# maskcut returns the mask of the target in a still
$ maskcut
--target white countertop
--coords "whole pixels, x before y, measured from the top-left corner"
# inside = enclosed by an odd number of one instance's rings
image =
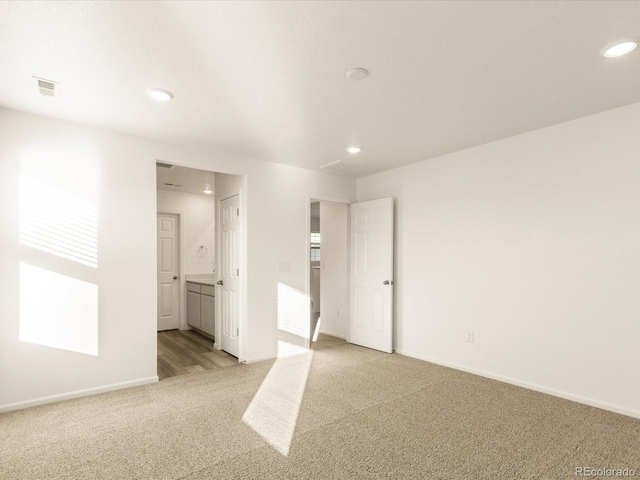
[[[194,274],[192,275],[185,275],[185,279],[187,282],[211,286],[215,286],[216,281],[214,275],[208,275]]]

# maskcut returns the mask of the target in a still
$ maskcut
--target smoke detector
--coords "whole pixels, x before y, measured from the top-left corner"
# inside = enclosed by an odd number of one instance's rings
[[[43,79],[35,76],[31,78],[33,78],[36,90],[39,95],[50,98],[58,99],[60,95],[60,86],[59,82]]]

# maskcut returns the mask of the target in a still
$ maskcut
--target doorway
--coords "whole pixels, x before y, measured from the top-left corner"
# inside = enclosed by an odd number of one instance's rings
[[[240,272],[241,261],[244,257],[242,230],[239,226],[242,217],[241,192],[244,177],[222,174],[174,165],[164,162],[157,162],[156,177],[157,182],[158,274],[158,325],[158,375],[162,378],[218,368],[239,362],[241,331],[239,313],[241,309],[242,288],[239,282],[234,286]],[[226,210],[220,208],[228,197],[235,197],[234,217],[231,248],[234,272],[231,276],[227,271],[230,264],[221,261],[225,257],[222,230],[228,230],[226,222],[220,222]],[[222,336],[222,326],[225,312],[235,314],[234,332],[235,348],[229,346]]]
[[[346,340],[348,331],[348,204],[315,200],[310,202],[309,260],[309,291],[311,308],[310,325],[310,337],[312,341],[316,341],[320,333]]]
[[[308,289],[311,315],[310,338],[314,338],[318,333],[345,339],[350,343],[390,353],[393,351],[393,265],[394,209],[392,197],[350,204],[332,201],[310,200],[308,229],[309,261]]]

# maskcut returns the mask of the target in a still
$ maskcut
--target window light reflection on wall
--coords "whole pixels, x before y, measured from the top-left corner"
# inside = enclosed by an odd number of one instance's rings
[[[97,209],[95,205],[82,199],[62,191],[43,182],[23,175],[20,184],[20,244],[27,246],[95,268],[98,266],[97,238]]]
[[[277,325],[279,330],[292,334],[305,339],[310,338],[310,299],[309,295],[294,288],[282,283],[278,283],[277,310]]]
[[[24,173],[20,179],[19,208],[19,244],[27,248],[20,255],[30,257],[30,262],[20,261],[20,311],[19,338],[22,342],[91,355],[98,356],[99,311],[98,306],[99,286],[84,279],[93,277],[98,266],[97,205]],[[79,274],[77,263],[89,267],[82,279],[76,278]],[[43,252],[50,255],[33,255],[36,251]],[[50,262],[56,256],[57,262]]]
[[[97,285],[24,263],[20,263],[20,320],[19,341],[75,352],[98,356],[98,289]]]

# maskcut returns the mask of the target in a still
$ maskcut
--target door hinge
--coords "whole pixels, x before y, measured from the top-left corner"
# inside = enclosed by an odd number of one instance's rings
[[[235,209],[237,210],[237,216],[239,216],[239,208]]]
[[[237,269],[237,276],[239,276],[239,269]]]
[[[239,328],[237,328],[236,331],[236,336],[239,336]]]

